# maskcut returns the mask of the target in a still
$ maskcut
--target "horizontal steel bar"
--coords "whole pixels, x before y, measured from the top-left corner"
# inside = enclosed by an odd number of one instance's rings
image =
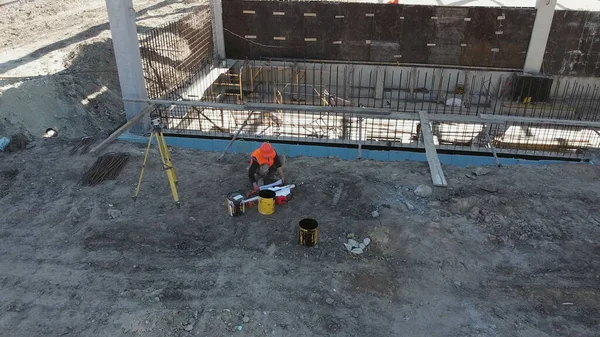
[[[369,108],[347,107],[316,106],[304,105],[279,104],[257,103],[236,104],[204,102],[200,101],[181,101],[150,99],[138,99],[124,98],[123,101],[130,102],[137,102],[166,105],[178,105],[230,110],[251,110],[274,111],[286,110],[299,111],[310,113],[350,113],[356,116],[371,117],[384,117],[393,119],[412,120],[419,120],[419,116],[417,113],[395,112],[385,109]],[[557,119],[520,117],[516,116],[506,116],[483,114],[477,115],[428,114],[430,120],[439,122],[478,123],[501,124],[506,122],[519,123],[530,123],[581,127],[600,128],[600,122],[581,121]]]
[[[593,128],[600,128],[600,122],[569,120],[556,119],[544,118],[526,117],[510,116],[498,115],[480,114],[480,118],[485,121],[494,122],[511,122],[526,123],[545,124],[565,126],[588,127]]]

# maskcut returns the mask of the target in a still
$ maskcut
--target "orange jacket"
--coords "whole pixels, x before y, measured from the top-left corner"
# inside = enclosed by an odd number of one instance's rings
[[[262,165],[267,164],[270,166],[268,167],[273,166],[276,154],[272,156],[268,159],[262,156],[260,148],[252,152],[250,160],[250,164],[252,164],[252,163],[255,158],[259,165]]]

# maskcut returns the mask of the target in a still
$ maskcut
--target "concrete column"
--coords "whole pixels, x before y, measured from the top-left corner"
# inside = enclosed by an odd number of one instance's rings
[[[148,99],[144,78],[136,26],[136,14],[131,0],[106,0],[106,3],[118,72],[121,90],[123,98]],[[125,112],[128,120],[142,111],[148,105],[144,103],[124,102]],[[130,132],[140,134],[150,129],[150,123],[149,116],[132,127]]]
[[[211,0],[210,2],[213,24],[212,28],[213,30],[213,35],[214,45],[216,49],[217,57],[218,59],[223,60],[226,58],[224,38],[223,17],[222,0]]]
[[[528,49],[524,67],[524,72],[537,74],[540,73],[543,60],[555,10],[557,0],[537,0],[536,5],[537,12]]]

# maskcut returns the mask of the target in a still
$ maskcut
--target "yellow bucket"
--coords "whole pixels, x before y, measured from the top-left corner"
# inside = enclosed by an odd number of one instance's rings
[[[260,214],[267,215],[273,214],[275,210],[275,200],[276,192],[269,190],[263,190],[259,192],[258,199],[258,210]]]

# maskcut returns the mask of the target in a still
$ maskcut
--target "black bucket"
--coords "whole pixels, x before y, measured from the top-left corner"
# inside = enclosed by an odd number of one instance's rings
[[[318,238],[318,222],[313,219],[308,218],[302,219],[299,223],[299,244],[306,246],[313,246],[317,244]]]

